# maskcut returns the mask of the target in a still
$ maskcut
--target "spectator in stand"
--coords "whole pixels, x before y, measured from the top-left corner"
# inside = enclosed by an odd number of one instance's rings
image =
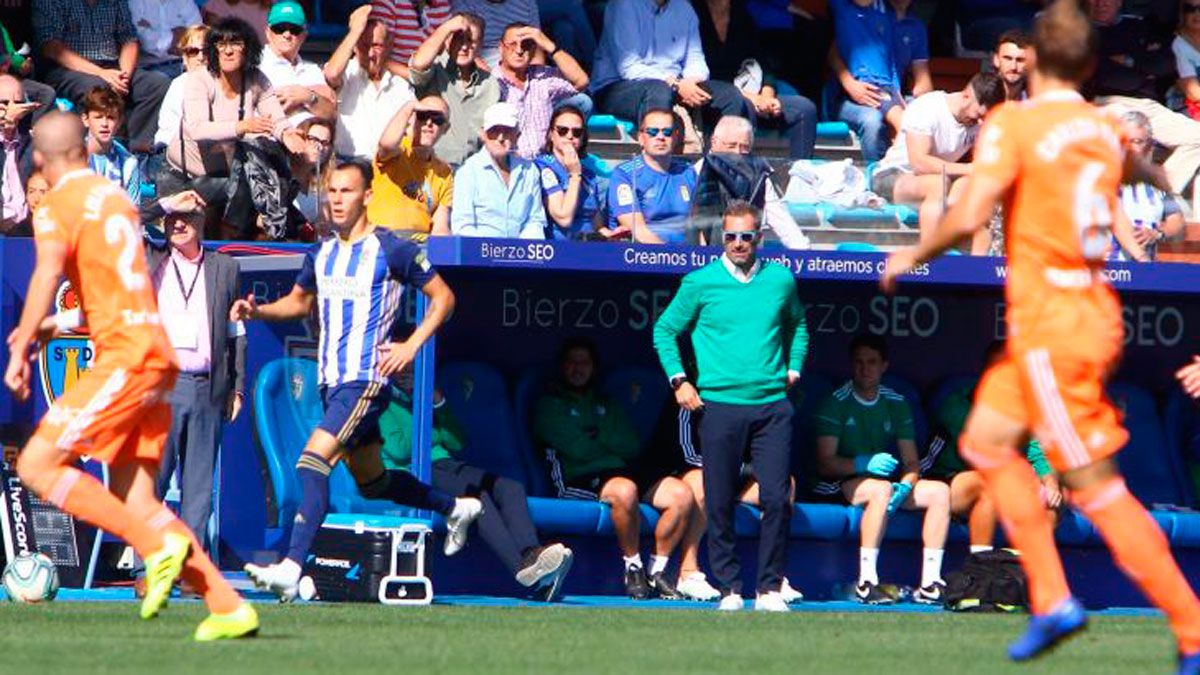
[[[914,0],[889,0],[895,19],[895,46],[897,71],[902,85],[907,83],[911,86],[906,90],[908,97],[916,98],[933,90],[932,76],[929,67],[928,33],[925,24],[920,18],[909,13]]]
[[[457,167],[479,148],[480,142],[478,131],[483,121],[484,112],[493,104],[500,100],[499,82],[488,72],[478,67],[476,60],[480,41],[485,29],[484,20],[476,15],[457,13],[437,28],[411,58],[411,80],[419,99],[432,95],[441,97],[448,105],[450,123],[434,148],[438,157],[453,167]],[[438,57],[444,50],[446,55]]]
[[[975,75],[961,91],[951,93],[936,91],[925,94],[908,105],[903,114],[902,131],[878,165],[872,178],[872,191],[891,202],[919,205],[919,227],[922,238],[930,235],[940,219],[944,205],[956,201],[965,185],[965,177],[971,173],[971,163],[960,161],[973,150],[980,123],[990,108],[1005,102],[1005,90],[1002,79],[994,73],[981,72]]]
[[[476,494],[483,503],[483,511],[476,523],[478,534],[522,586],[534,589],[543,601],[558,600],[564,578],[572,565],[573,551],[560,543],[541,545],[529,512],[526,493],[521,483],[468,464],[455,457],[465,448],[466,434],[439,391],[433,391],[433,419],[430,443],[431,485],[450,494]],[[382,443],[381,454],[385,469],[407,471],[412,469],[413,402],[410,385],[404,387],[392,386],[391,401],[379,420]]]
[[[992,551],[997,521],[997,513],[979,472],[968,467],[959,453],[959,441],[974,398],[975,385],[954,390],[937,409],[936,414],[939,431],[930,444],[929,453],[920,461],[925,477],[946,482],[949,486],[951,515],[967,520],[968,528],[970,553]],[[1059,508],[1063,505],[1063,495],[1057,477],[1036,440],[1030,440],[1026,447],[1026,455],[1041,483],[1040,495],[1051,517],[1052,522],[1056,522]],[[994,341],[988,348],[984,361],[989,365],[1003,355],[1004,341]]]
[[[592,91],[599,109],[626,120],[640,120],[646,111],[652,109],[670,109],[678,102],[690,110],[699,112],[707,129],[711,129],[722,115],[739,115],[749,118],[753,113],[752,106],[733,83],[711,79],[701,42],[698,17],[688,0],[610,0],[605,9],[604,27],[592,76]]]
[[[0,221],[0,236],[33,237],[32,222],[32,214],[36,209],[50,189],[49,182],[41,172],[35,169],[29,176],[25,185],[25,201],[28,206],[28,214],[24,220],[16,222],[6,219]]]
[[[238,18],[250,25],[257,35],[262,35],[266,31],[268,14],[275,0],[206,0],[202,8],[203,19],[206,24],[214,26],[224,18]]]
[[[333,120],[337,114],[336,96],[327,84],[321,68],[314,63],[301,58],[300,52],[307,35],[307,19],[301,6],[293,0],[282,0],[272,6],[267,20],[266,43],[258,69],[270,80],[274,95],[295,127],[309,114]]]
[[[540,28],[537,0],[451,0],[452,7],[456,12],[474,14],[482,18],[485,25],[479,48],[479,56],[491,71],[500,63],[500,47],[506,27],[513,23],[517,23]]]
[[[1122,184],[1120,191],[1121,210],[1132,229],[1132,237],[1145,254],[1145,259],[1152,260],[1156,259],[1158,245],[1167,239],[1181,235],[1184,228],[1184,220],[1180,206],[1174,197],[1165,193],[1148,183]],[[1153,143],[1149,118],[1141,112],[1129,111],[1121,115],[1125,127],[1126,143],[1130,150],[1151,162],[1153,151]],[[1130,255],[1115,239],[1111,248],[1111,259],[1124,260],[1141,256]]]
[[[138,67],[139,45],[127,0],[34,0],[33,17],[39,53],[52,63],[43,64],[45,83],[53,87],[59,96],[78,103],[89,92],[97,87],[108,86],[126,99],[128,148],[138,154],[147,153],[152,146],[160,104],[171,80],[161,73]]]
[[[764,128],[781,130],[789,140],[789,154],[792,159],[811,158],[815,144],[817,109],[812,101],[798,94],[778,95],[775,74],[768,69],[761,57],[753,21],[744,3],[732,0],[691,0],[699,22],[699,35],[710,77],[718,81],[733,82],[755,113],[746,119]]]
[[[391,39],[384,24],[371,16],[371,5],[363,5],[351,14],[347,33],[324,67],[324,77],[327,84],[338,93],[337,128],[337,156],[370,158],[376,150],[387,121],[407,102],[415,99],[410,83],[388,69]]]
[[[819,100],[824,83],[820,69],[811,66],[826,59],[832,40],[832,27],[828,19],[826,2],[793,2],[789,0],[744,0],[756,27],[756,41],[764,60],[764,67],[792,85],[810,100]]]
[[[585,71],[589,71],[593,63],[596,46],[596,36],[582,0],[538,0],[537,4],[540,23],[543,30],[558,47],[572,55]]]
[[[1200,0],[1180,0],[1180,21],[1177,34],[1170,46],[1175,57],[1178,80],[1175,85],[1178,95],[1182,100],[1183,106],[1190,118],[1200,119]]]
[[[572,56],[558,47],[537,28],[523,24],[510,24],[502,34],[500,66],[494,71],[499,83],[501,100],[514,104],[519,110],[520,135],[516,152],[523,158],[532,159],[540,150],[549,127],[549,121],[554,108],[566,102],[578,103],[581,99],[584,105],[575,105],[587,116],[591,109],[591,100],[583,93],[590,79]],[[539,65],[531,61],[539,52],[555,65]]]
[[[921,478],[912,414],[907,402],[900,394],[880,382],[888,367],[886,342],[879,336],[867,333],[853,338],[849,348],[853,378],[824,401],[816,415],[818,472],[825,481],[816,485],[815,493],[854,506],[862,506],[860,568],[854,595],[865,604],[891,604],[896,599],[879,588],[877,558],[889,515],[898,509],[925,510],[922,538],[924,546],[920,585],[912,597],[917,603],[941,604],[945,587],[940,572],[949,523],[950,491],[944,482]],[[898,468],[901,474],[898,481],[892,482]]]
[[[205,40],[209,31],[209,26],[202,24],[191,26],[183,31],[176,49],[183,58],[184,73],[172,80],[159,111],[158,127],[154,139],[155,148],[169,146],[172,140],[181,133],[181,122],[183,111],[183,94],[186,80],[184,76],[188,72],[204,70],[207,66],[207,56],[205,50]]]
[[[449,124],[449,110],[445,101],[435,95],[404,104],[389,122],[380,139],[375,158],[375,178],[372,185],[374,196],[367,208],[370,222],[406,235],[414,240],[423,241],[429,236],[450,235],[450,214],[453,201],[454,177],[451,168],[434,154],[434,147]]]
[[[1027,99],[1027,73],[1032,54],[1032,40],[1028,33],[1018,30],[1010,30],[1001,35],[992,54],[992,67],[1001,78],[1005,87],[1006,100],[1016,101]]]
[[[1084,95],[1090,97],[1100,93],[1155,99],[1162,99],[1175,79],[1176,63],[1166,41],[1159,33],[1155,23],[1142,17],[1125,15],[1121,11],[1122,0],[1088,0],[1091,20],[1099,39],[1096,66],[1089,81],[1084,85]]]
[[[201,23],[200,12],[194,0],[129,0],[131,18],[138,35],[141,51],[138,64],[148,69],[158,71],[171,78],[177,78],[185,69],[181,55],[177,49],[187,28]]]
[[[588,134],[584,114],[578,109],[566,104],[554,110],[542,152],[535,161],[540,171],[545,209],[548,216],[547,239],[580,240],[597,237],[608,238],[612,233],[603,223],[601,209],[604,199],[604,191],[599,174],[603,172],[603,161],[587,152]]]
[[[0,25],[0,42],[3,48],[3,54],[0,54],[0,72],[5,72],[20,79],[26,96],[29,101],[38,103],[38,107],[29,118],[27,126],[31,126],[43,113],[53,109],[56,94],[53,88],[40,82],[29,79],[34,73],[34,59],[26,54],[21,53],[21,47],[27,48],[27,44],[20,47],[15,45],[8,31],[4,25]]]
[[[826,87],[825,96],[832,116],[848,124],[859,135],[864,159],[869,162],[878,161],[887,149],[888,137],[887,124],[898,133],[904,108],[895,35],[895,17],[874,0],[830,0],[830,9],[834,18],[835,42],[828,59],[835,78]]]
[[[613,237],[630,237],[634,241],[644,243],[685,243],[690,236],[694,241],[696,235],[691,225],[692,195],[697,185],[697,176],[693,165],[674,154],[676,145],[682,134],[682,129],[670,108],[652,108],[645,111],[640,118],[638,137],[642,150],[639,155],[617,167],[611,175],[607,199],[609,212],[608,227]]]
[[[724,116],[717,124],[711,133],[710,154],[696,162],[697,185],[694,198],[698,210],[714,205],[721,214],[729,200],[738,199],[751,203],[762,211],[762,230],[771,230],[788,249],[808,249],[810,242],[790,213],[771,177],[773,170],[769,163],[752,154],[754,131],[749,120],[735,116]],[[711,233],[707,227],[702,233],[700,244],[715,245],[721,236],[720,232]],[[718,203],[710,205],[708,197],[712,192],[719,195]],[[738,176],[754,175],[755,181],[738,180]],[[732,189],[732,186],[741,186],[743,190]]]
[[[451,0],[372,0],[371,4],[373,8],[372,17],[379,19],[387,28],[392,49],[388,65],[391,70],[405,79],[409,79],[409,63],[411,58],[422,43],[431,37],[435,29],[447,20],[451,15]]]
[[[94,172],[105,177],[126,191],[135,205],[141,204],[141,175],[138,160],[115,136],[122,123],[124,103],[120,95],[107,86],[100,86],[88,92],[80,103],[80,112],[87,135],[87,149],[89,153],[89,166]]]
[[[1044,3],[1044,0],[960,0],[957,4],[957,23],[961,30],[960,39],[964,49],[985,52],[993,46],[1000,35],[1007,31],[1016,29],[1026,31],[1031,29],[1034,17]]]
[[[32,231],[27,232],[19,226],[28,222],[32,209],[28,201],[24,179],[33,172],[31,135],[21,122],[35,109],[37,104],[24,102],[22,83],[15,77],[6,74],[0,76],[0,233],[9,236],[32,236]]]
[[[305,142],[305,151],[290,156],[291,178],[300,186],[293,205],[302,217],[307,227],[300,227],[301,239],[307,241],[315,240],[329,221],[327,209],[328,204],[323,191],[333,167],[333,148],[336,136],[332,122],[318,117],[310,117],[300,124],[297,128]]]
[[[518,111],[511,103],[500,102],[492,105],[485,113],[480,135],[484,147],[468,159],[455,173],[450,224],[452,234],[464,236],[533,239],[545,239],[546,215],[542,201],[538,169],[534,163],[519,156],[514,152],[518,137]]]
[[[646,599],[652,594],[665,599],[679,598],[674,585],[666,576],[666,565],[691,523],[696,505],[691,491],[678,477],[650,475],[639,467],[640,444],[637,433],[620,404],[605,397],[596,387],[597,353],[594,344],[584,338],[566,339],[556,361],[557,377],[547,393],[536,402],[533,419],[535,440],[544,448],[559,498],[595,500],[607,503],[624,565],[624,581],[627,595],[634,599]],[[640,551],[640,503],[647,503],[661,513],[654,534],[654,551],[647,574]]]
[[[182,134],[171,139],[166,155],[167,163],[158,179],[159,194],[169,195],[195,188],[214,215],[220,215],[243,236],[252,231],[256,220],[254,205],[244,191],[234,189],[230,182],[238,183],[242,177],[230,174],[239,141],[267,134],[282,142],[291,153],[304,152],[306,142],[288,120],[266,77],[258,68],[263,46],[247,22],[234,18],[221,20],[208,33],[205,43],[207,67],[184,74]]]

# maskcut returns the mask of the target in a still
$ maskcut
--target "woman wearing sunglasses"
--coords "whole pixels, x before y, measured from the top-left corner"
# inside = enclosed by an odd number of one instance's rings
[[[535,160],[540,172],[543,196],[548,219],[546,239],[580,240],[598,237],[607,238],[612,232],[603,225],[600,215],[603,188],[599,175],[607,172],[602,160],[587,153],[588,138],[584,116],[578,108],[566,104],[553,112],[542,153]]]
[[[207,62],[205,50],[205,41],[210,27],[201,24],[186,28],[176,43],[176,48],[183,60],[184,73],[173,79],[165,95],[159,111],[158,128],[154,138],[156,147],[167,147],[179,134],[183,111],[183,95],[185,78],[188,73],[205,69]]]

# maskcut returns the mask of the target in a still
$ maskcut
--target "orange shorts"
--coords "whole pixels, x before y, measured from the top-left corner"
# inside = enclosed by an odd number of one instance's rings
[[[175,381],[176,371],[135,369],[103,364],[87,372],[49,408],[33,436],[49,443],[61,451],[75,455],[86,455],[105,463],[117,464],[137,459],[160,461],[171,423],[171,409],[166,399]]]
[[[1129,435],[1122,425],[1121,415],[1107,395],[1104,384],[1112,366],[1109,359],[1090,360],[1067,349],[1034,348],[1015,352],[1011,351],[987,369],[976,391],[975,405],[988,407],[1005,416],[1024,424],[1040,442],[1051,465],[1060,472],[1078,468],[1113,455],[1125,445]]]

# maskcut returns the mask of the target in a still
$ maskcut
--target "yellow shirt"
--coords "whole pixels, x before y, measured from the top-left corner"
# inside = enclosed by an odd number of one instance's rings
[[[452,207],[453,172],[448,165],[435,156],[431,156],[429,160],[421,160],[413,155],[410,140],[406,137],[402,142],[399,154],[385,162],[375,161],[376,174],[372,186],[374,194],[368,206],[368,220],[386,229],[427,233],[431,230],[433,214],[440,205]]]

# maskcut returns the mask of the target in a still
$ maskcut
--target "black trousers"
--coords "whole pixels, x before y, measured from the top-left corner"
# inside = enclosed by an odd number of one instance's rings
[[[707,402],[701,410],[698,424],[703,452],[703,480],[706,505],[709,564],[721,593],[741,593],[741,568],[735,552],[734,510],[742,483],[740,469],[744,458],[748,453],[754,476],[759,484],[762,515],[759,546],[757,590],[761,592],[779,591],[786,566],[786,554],[792,508],[790,500],[790,456],[793,409],[788,399],[761,405],[738,405]]]
[[[156,132],[160,105],[170,84],[170,79],[161,73],[137,67],[132,75],[129,94],[126,98],[125,122],[130,145],[153,146],[153,137]],[[77,103],[93,88],[107,85],[105,81],[94,76],[60,67],[53,67],[46,71],[43,81],[57,91],[58,96]],[[111,64],[103,67],[116,67]]]
[[[595,103],[600,110],[638,125],[645,110],[656,108],[670,109],[676,102],[676,95],[669,85],[660,80],[643,79],[618,81],[597,92]],[[716,81],[706,81],[699,85],[713,97],[699,110],[706,131],[710,131],[724,114],[741,116],[751,120],[755,119],[755,113],[739,90],[731,83]]]
[[[525,551],[539,545],[536,532],[529,513],[524,487],[516,481],[495,475],[453,459],[444,459],[432,464],[432,485],[439,490],[454,495],[476,496],[483,502],[483,513],[476,522],[480,536],[497,555],[510,572],[516,574]]]

